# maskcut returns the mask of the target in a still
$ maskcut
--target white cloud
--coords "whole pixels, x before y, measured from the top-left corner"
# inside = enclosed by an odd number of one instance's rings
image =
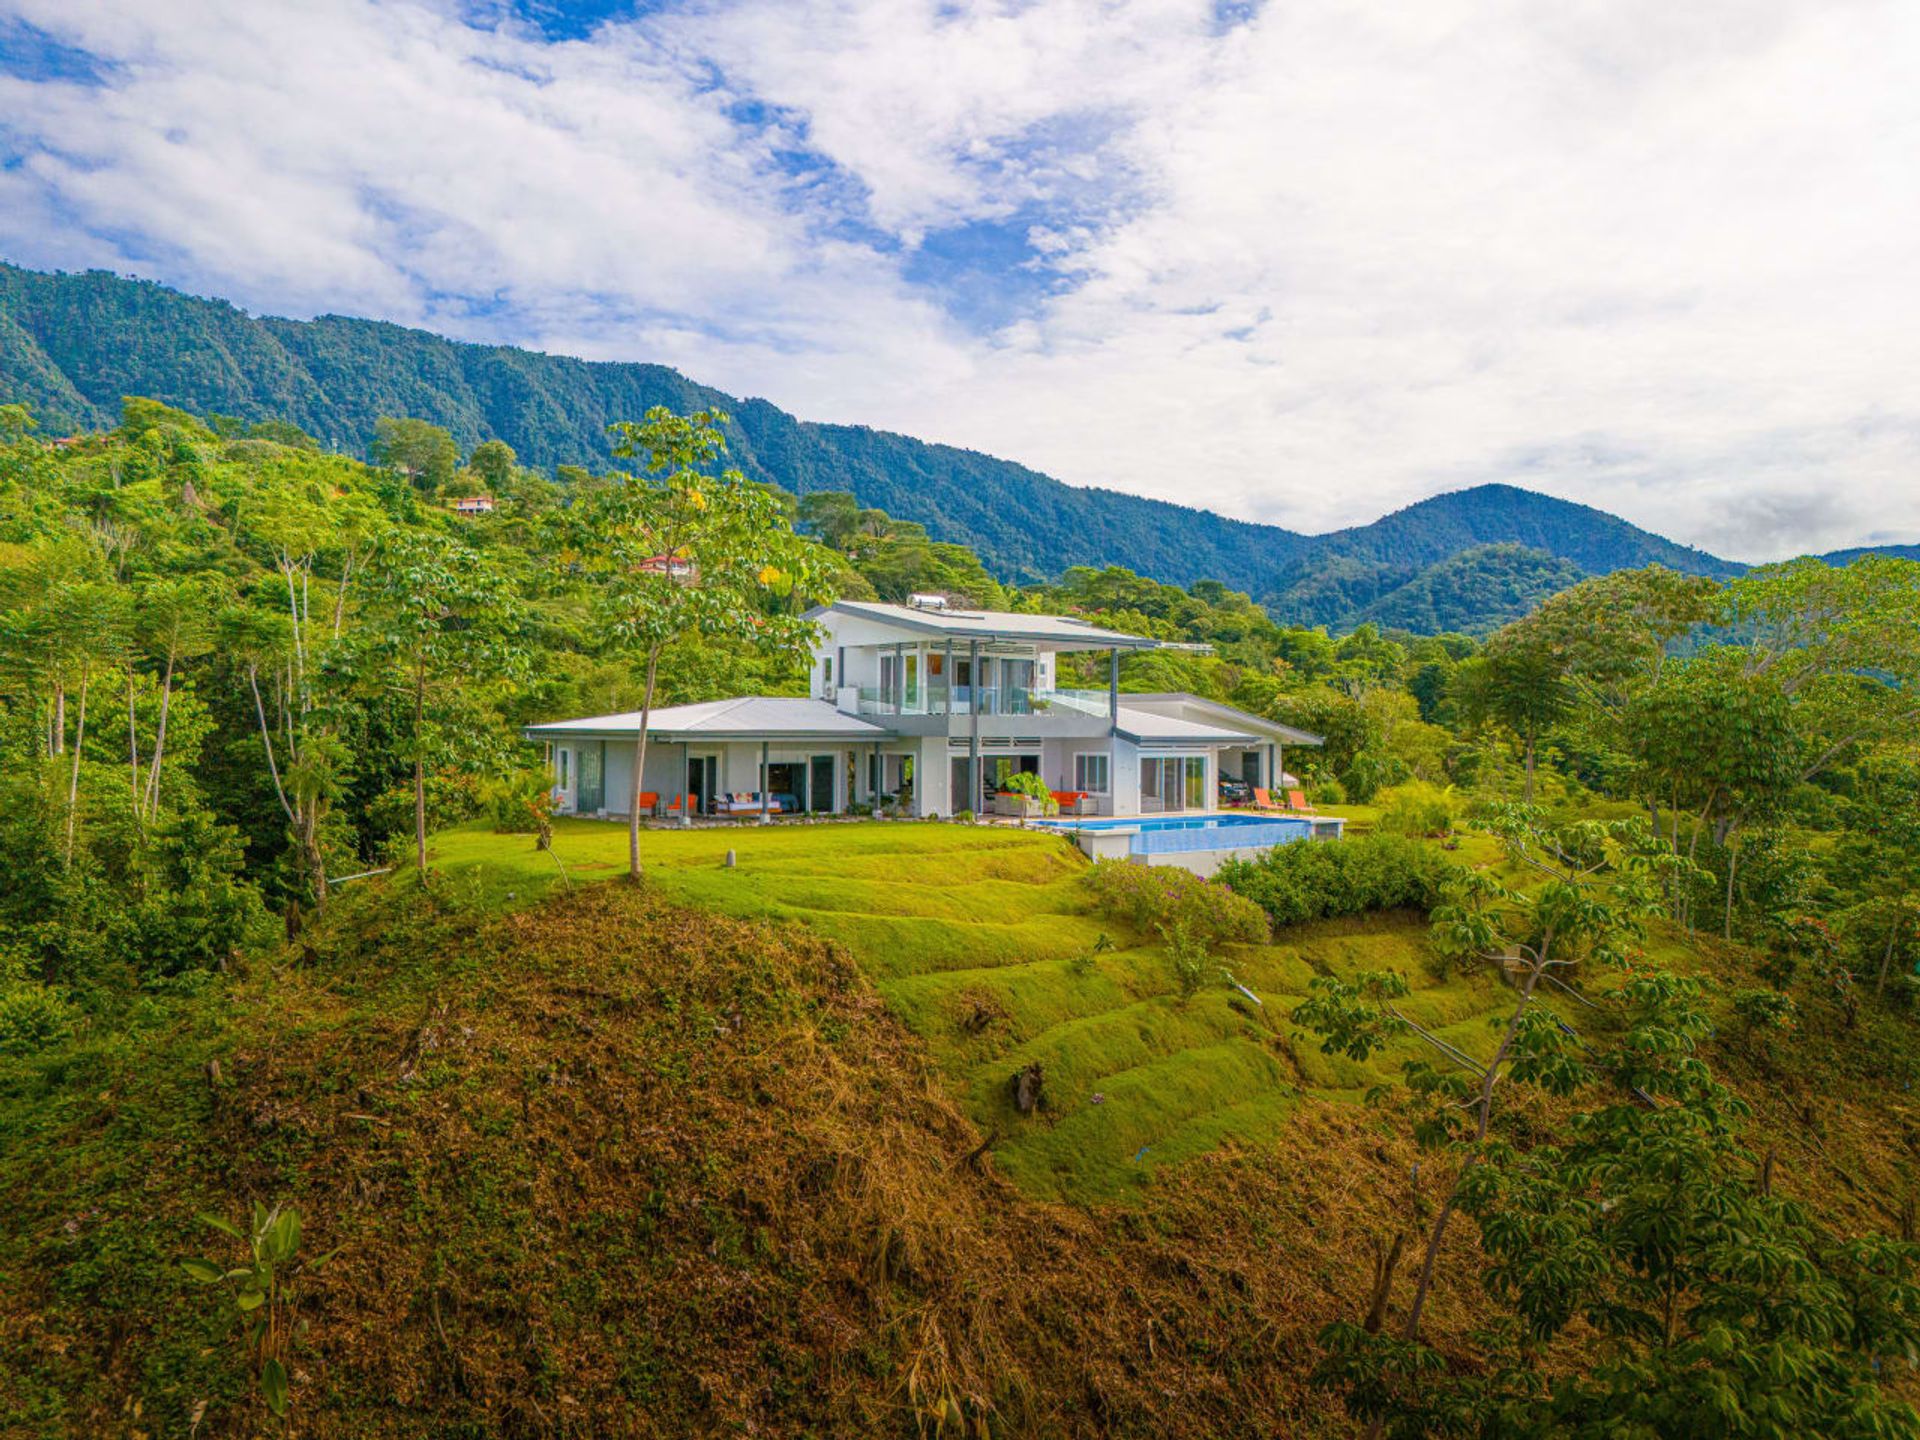
[[[1248,22],[1223,28],[1207,0],[938,4],[922,0],[703,0],[563,43],[424,6],[314,0],[299,6],[0,0],[14,14],[118,64],[106,88],[0,79],[0,124],[28,159],[0,176],[0,248],[32,264],[110,263],[276,312],[352,311],[596,356],[659,360],[814,418],[862,421],[1001,453],[1061,475],[1309,529],[1362,521],[1438,490],[1498,478],[1601,505],[1680,539],[1749,558],[1920,532],[1920,284],[1911,261],[1920,221],[1910,162],[1920,140],[1920,11],[1897,0],[1618,0],[1350,5],[1274,0]],[[912,262],[925,236],[980,221],[1016,227],[1056,284],[1021,296],[1014,322],[982,334]]]

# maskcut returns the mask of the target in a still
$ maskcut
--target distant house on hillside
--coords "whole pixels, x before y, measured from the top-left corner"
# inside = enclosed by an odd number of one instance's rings
[[[489,495],[457,497],[451,506],[456,514],[467,515],[489,514],[495,510],[495,500]]]
[[[663,553],[648,557],[639,562],[638,568],[641,573],[667,576],[676,581],[689,584],[697,581],[698,573],[696,565],[684,555],[672,555]]]
[[[1219,808],[1222,781],[1236,795],[1271,790],[1283,774],[1283,746],[1320,744],[1322,738],[1192,694],[1121,694],[1120,654],[1161,647],[1157,640],[1104,629],[1081,618],[965,610],[929,599],[916,606],[841,600],[810,613],[818,628],[807,697],[742,697],[655,709],[651,714],[642,801],[665,814],[740,814],[765,808],[774,813],[844,813],[856,806],[887,804],[918,816],[991,813],[1004,781],[1021,773],[1037,776],[1070,814],[1118,817],[1203,817]],[[525,727],[526,738],[545,744],[561,813],[625,816],[634,790],[631,768],[638,712],[565,720]],[[1107,686],[1096,690],[1063,689],[1055,678],[1060,654],[1106,651]]]

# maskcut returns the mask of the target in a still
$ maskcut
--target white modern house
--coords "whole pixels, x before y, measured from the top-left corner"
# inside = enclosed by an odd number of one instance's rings
[[[1118,687],[1121,652],[1156,648],[1156,640],[1103,629],[1075,617],[966,610],[928,596],[907,605],[843,601],[817,609],[809,698],[747,697],[656,709],[651,715],[642,802],[657,813],[750,813],[777,805],[780,813],[843,813],[856,804],[890,804],[921,817],[985,811],[999,782],[1014,772],[1033,772],[1053,791],[1072,795],[1076,813],[1121,817],[1215,810],[1221,776],[1271,789],[1283,774],[1283,747],[1320,744],[1321,738],[1190,694],[1123,694]],[[632,753],[641,715],[631,712],[528,726],[524,735],[546,746],[561,813],[625,817],[632,792]],[[1104,651],[1105,689],[1065,689],[1055,682],[1059,655]]]

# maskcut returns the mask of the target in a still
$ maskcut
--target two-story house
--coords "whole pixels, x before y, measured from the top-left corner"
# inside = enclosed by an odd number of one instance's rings
[[[651,714],[643,802],[664,811],[685,794],[694,813],[709,813],[724,795],[778,796],[782,812],[842,813],[855,804],[893,804],[920,816],[985,811],[997,783],[1018,770],[1036,773],[1051,790],[1084,794],[1095,813],[1120,816],[1215,809],[1221,776],[1268,788],[1282,775],[1283,746],[1320,744],[1319,737],[1189,694],[1123,694],[1118,687],[1121,653],[1157,647],[1153,639],[1106,630],[1075,617],[970,610],[927,598],[909,606],[842,600],[810,614],[817,627],[808,698],[749,697],[658,709]],[[625,816],[632,796],[632,753],[640,715],[629,713],[529,726],[525,734],[547,745],[561,811]],[[1072,688],[1057,684],[1059,656],[1094,652],[1105,688]]]

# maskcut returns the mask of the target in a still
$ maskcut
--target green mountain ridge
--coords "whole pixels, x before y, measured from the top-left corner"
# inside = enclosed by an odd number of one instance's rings
[[[1071,486],[1015,462],[866,427],[803,422],[762,398],[739,400],[654,363],[588,361],[509,347],[458,342],[393,323],[329,315],[306,321],[250,315],[235,306],[104,272],[44,273],[0,263],[0,399],[23,401],[53,430],[113,424],[122,395],[141,394],[196,412],[293,421],[333,448],[364,457],[379,416],[409,414],[447,427],[464,448],[498,437],[531,466],[608,463],[606,424],[656,406],[727,409],[733,459],[748,476],[801,494],[847,489],[862,503],[925,526],[934,539],[970,545],[998,578],[1021,582],[1055,577],[1071,565],[1119,565],[1175,585],[1210,578],[1259,598],[1280,621],[1348,628],[1363,621],[1485,630],[1579,577],[1653,563],[1724,578],[1746,567],[1657,536],[1603,511],[1506,484],[1487,484],[1429,498],[1366,525],[1315,536],[1101,488]]]

